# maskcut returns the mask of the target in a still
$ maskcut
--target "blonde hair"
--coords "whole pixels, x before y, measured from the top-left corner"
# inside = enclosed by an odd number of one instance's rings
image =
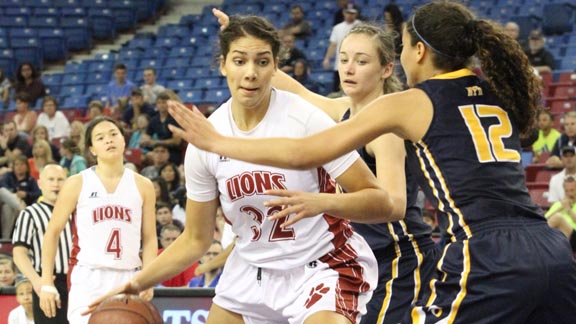
[[[37,140],[33,143],[32,152],[34,158],[38,158],[40,156],[36,156],[34,152],[34,146],[38,145],[44,148],[45,152],[43,157],[45,158],[46,162],[54,161],[53,160],[53,156],[50,144],[45,140],[40,139],[42,140]]]

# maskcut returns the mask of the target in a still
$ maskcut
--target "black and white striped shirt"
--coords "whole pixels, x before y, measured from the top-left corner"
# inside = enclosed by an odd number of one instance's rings
[[[28,248],[30,252],[34,268],[39,274],[41,271],[41,257],[42,241],[52,214],[53,206],[43,202],[39,202],[26,207],[19,215],[16,222],[13,234],[12,242],[14,246],[24,246]],[[69,261],[72,244],[72,238],[71,223],[69,221],[60,235],[54,266],[54,274],[67,274],[69,266]]]

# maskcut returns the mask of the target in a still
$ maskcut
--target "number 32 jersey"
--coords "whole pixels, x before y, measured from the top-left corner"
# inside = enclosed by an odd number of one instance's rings
[[[338,177],[352,165],[359,157],[356,152],[352,152],[324,165],[320,168],[301,171],[284,169],[259,165],[237,160],[200,150],[189,144],[186,154],[185,167],[187,194],[189,199],[200,202],[208,201],[219,197],[224,214],[237,235],[236,248],[240,256],[254,266],[272,269],[287,269],[303,265],[320,257],[345,243],[346,239],[352,232],[349,222],[326,215],[306,218],[286,228],[279,228],[283,220],[271,221],[266,218],[279,209],[265,207],[263,203],[275,197],[263,194],[266,189],[284,189],[316,193],[321,192],[334,193],[333,179]],[[211,115],[209,119],[220,133],[227,136],[246,138],[281,137],[304,137],[333,126],[334,122],[325,113],[293,94],[273,89],[267,113],[259,124],[250,131],[242,131],[235,124],[231,110],[231,100],[225,103]]]
[[[81,172],[82,176],[82,186],[75,211],[72,220],[73,240],[74,244],[72,252],[71,264],[77,264],[94,268],[103,268],[123,270],[132,270],[142,266],[139,250],[141,246],[142,212],[143,200],[135,180],[134,172],[126,168],[114,193],[108,193],[92,167]]]

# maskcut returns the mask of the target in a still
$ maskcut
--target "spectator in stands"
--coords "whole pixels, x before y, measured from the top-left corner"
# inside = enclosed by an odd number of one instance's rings
[[[302,59],[306,61],[306,55],[300,49],[296,48],[295,43],[295,38],[292,34],[287,34],[282,37],[282,41],[280,50],[279,55],[279,67],[283,72],[289,73],[293,71],[295,62]]]
[[[144,84],[140,87],[142,90],[145,102],[153,106],[156,103],[157,97],[159,94],[166,90],[165,87],[156,83],[156,77],[157,77],[155,69],[151,67],[144,68],[143,75]]]
[[[222,272],[222,268],[217,268],[205,273],[198,277],[193,278],[190,282],[188,286],[193,287],[214,288],[218,283]],[[206,253],[201,257],[200,262],[201,264],[209,262],[215,257],[222,253],[222,246],[220,242],[216,240],[213,240],[212,244]]]
[[[152,147],[157,143],[164,143],[169,147],[170,157],[170,161],[178,165],[179,165],[182,159],[182,153],[180,149],[181,140],[172,134],[172,132],[168,129],[168,125],[173,125],[178,126],[177,122],[168,113],[168,108],[167,103],[171,98],[169,94],[166,91],[159,94],[157,98],[156,105],[157,115],[152,118],[148,127],[147,133],[151,138],[147,140],[141,140],[141,147]]]
[[[136,130],[138,126],[136,122],[138,117],[142,114],[146,115],[150,118],[154,117],[156,113],[153,106],[149,103],[145,102],[142,90],[136,87],[132,89],[128,107],[123,111],[122,120],[122,124],[124,128],[128,130]]]
[[[48,130],[49,139],[51,140],[55,138],[68,137],[70,133],[70,123],[66,116],[62,112],[58,110],[58,103],[56,98],[50,96],[46,96],[42,103],[42,113],[38,116],[37,125],[41,125],[45,126]]]
[[[129,142],[127,148],[137,149],[141,149],[144,156],[151,150],[147,147],[143,147],[140,145],[142,138],[146,139],[149,135],[148,136],[146,132],[149,124],[150,117],[146,114],[140,114],[137,118],[135,123],[136,129],[131,133]]]
[[[24,155],[30,150],[30,145],[26,137],[18,133],[16,123],[14,120],[8,120],[3,126],[2,132],[0,136],[0,166],[6,166],[10,162],[14,161],[17,156]]]
[[[127,66],[123,63],[117,63],[114,67],[114,80],[110,81],[107,87],[106,94],[107,101],[106,106],[110,109],[110,113],[114,116],[121,116],[122,109],[126,106],[129,96],[130,98],[131,90],[135,87],[134,83],[127,79]]]
[[[8,77],[7,78],[4,72],[0,67],[0,99],[3,105],[4,109],[8,108],[11,86],[12,86],[10,81]]]
[[[529,59],[531,64],[535,69],[539,73],[549,73],[553,71],[556,65],[554,56],[545,48],[545,39],[543,34],[541,30],[533,30],[530,34],[529,38],[528,47],[526,53]]]
[[[554,116],[551,112],[547,111],[541,111],[538,116],[538,137],[536,141],[532,144],[532,149],[534,154],[533,158],[533,162],[535,163],[539,162],[541,157],[542,153],[551,152],[553,149],[556,142],[561,135],[561,133],[553,127]]]
[[[564,179],[568,176],[576,176],[576,159],[575,155],[576,151],[576,147],[572,146],[565,146],[562,150],[561,155],[561,159],[564,169],[558,173],[552,176],[549,183],[548,202],[553,203],[560,201],[565,198],[564,185],[563,187]]]
[[[336,0],[337,4],[337,8],[334,14],[333,24],[331,25],[335,26],[344,21],[344,10],[347,4],[348,4],[348,0]]]
[[[358,7],[352,2],[348,2],[344,10],[344,21],[333,27],[330,38],[330,44],[326,52],[323,62],[323,66],[326,70],[330,69],[331,59],[336,56],[333,66],[334,75],[333,80],[333,91],[336,92],[340,91],[340,79],[338,71],[338,66],[339,58],[338,60],[340,46],[342,41],[353,26],[359,24],[360,22],[357,18],[359,14]]]
[[[54,161],[51,148],[49,143],[46,140],[40,139],[35,141],[32,145],[32,157],[28,158],[28,164],[31,176],[37,180],[40,178],[40,174],[45,166],[50,163]]]
[[[5,173],[0,180],[0,203],[2,204],[0,221],[1,229],[1,238],[7,239],[11,238],[16,218],[19,212],[27,206],[35,202],[40,197],[41,193],[36,180],[30,176],[27,158],[23,155],[19,155],[13,162],[13,171]]]
[[[38,116],[37,112],[30,109],[31,103],[31,99],[30,95],[25,92],[21,92],[16,94],[16,113],[14,116],[14,120],[17,126],[17,130],[25,135],[29,136],[32,130],[36,125]]]
[[[565,114],[563,121],[564,134],[561,135],[556,142],[551,152],[550,156],[546,162],[546,166],[550,168],[562,168],[563,166],[562,162],[560,159],[560,150],[565,146],[574,146],[576,143],[576,112],[570,111]]]
[[[153,164],[147,166],[141,170],[140,174],[150,179],[154,179],[160,175],[160,168],[169,161],[169,146],[163,143],[156,143],[153,148],[152,152],[148,155],[150,156]]]
[[[31,324],[35,323],[35,321],[32,304],[33,303],[32,294],[33,287],[29,280],[24,278],[25,279],[18,280],[15,285],[16,301],[18,302],[19,306],[14,309],[10,311],[8,318],[8,324]]]
[[[66,318],[68,297],[67,276],[72,245],[72,229],[70,220],[66,225],[60,236],[57,253],[58,257],[54,265],[55,286],[59,293],[62,307],[56,311],[56,317],[49,320],[41,310],[39,302],[39,296],[41,289],[41,258],[44,234],[51,218],[53,209],[65,179],[65,170],[57,164],[51,164],[42,171],[39,183],[42,193],[42,200],[29,206],[21,212],[17,219],[12,240],[14,260],[19,270],[31,281],[35,291],[33,295],[33,312],[37,323],[59,324],[67,322]]]
[[[81,172],[88,167],[86,159],[81,155],[81,152],[75,141],[71,139],[66,139],[62,144],[60,149],[60,153],[62,157],[60,161],[60,165],[67,170],[67,176],[69,177]]]
[[[30,63],[22,63],[18,68],[16,74],[16,81],[14,85],[14,89],[16,94],[23,92],[28,94],[30,98],[29,101],[31,106],[35,106],[37,100],[45,96],[46,94],[46,89],[40,77],[40,74],[37,68]]]
[[[171,204],[171,199],[168,191],[166,183],[161,177],[158,177],[151,180],[153,184],[155,192],[156,199],[156,203],[162,203],[166,204],[170,206],[172,203]]]
[[[92,120],[96,118],[104,115],[104,105],[98,100],[92,100],[88,105],[88,111],[86,123],[87,124]]]
[[[172,224],[178,227],[182,232],[184,228],[184,223],[174,219],[172,214],[171,205],[163,202],[156,202],[156,224],[157,236],[160,237],[160,232],[162,227],[169,224]]]
[[[161,178],[166,182],[168,191],[172,199],[175,191],[179,189],[181,186],[180,172],[179,171],[177,165],[170,162],[163,164],[159,169],[159,173]]]
[[[528,45],[527,40],[519,38],[520,32],[520,28],[518,24],[512,21],[508,21],[504,26],[504,29],[506,33],[507,34],[512,38],[517,41],[522,48],[526,51],[528,49]]]
[[[0,259],[0,287],[5,287],[14,286],[17,276],[17,272],[16,267],[11,257],[3,256]]]
[[[179,274],[163,282],[162,282],[160,286],[167,287],[188,287],[188,283],[194,276],[194,272],[197,267],[199,263],[195,262],[186,269]],[[171,243],[175,241],[178,236],[182,233],[181,229],[177,226],[173,224],[167,224],[162,227],[160,231],[159,242],[160,240],[160,247],[158,250],[158,254],[162,253]]]
[[[85,124],[78,120],[74,120],[70,125],[71,126],[70,135],[70,139],[74,141],[80,150],[80,151],[83,156],[85,149]]]
[[[280,36],[288,35],[292,35],[296,38],[303,39],[311,35],[312,29],[309,21],[305,19],[305,15],[302,6],[298,4],[291,5],[290,14],[291,20],[278,31]]]
[[[548,221],[550,227],[560,230],[568,239],[571,245],[573,252],[576,252],[576,177],[572,175],[569,175],[564,178],[563,185],[565,193],[565,197],[561,200],[554,203],[545,215]]]
[[[40,140],[44,140],[48,142],[51,150],[51,154],[54,161],[60,161],[61,157],[59,150],[59,148],[56,144],[49,140],[48,135],[48,130],[45,126],[41,125],[37,125],[33,130],[31,135],[32,139],[32,144],[26,154],[29,158],[33,156],[33,146],[35,142]],[[59,146],[66,137],[62,137],[57,143]]]
[[[319,83],[314,80],[310,77],[310,69],[306,60],[300,59],[295,62],[292,77],[301,84],[311,91],[316,93],[320,93],[320,87]]]

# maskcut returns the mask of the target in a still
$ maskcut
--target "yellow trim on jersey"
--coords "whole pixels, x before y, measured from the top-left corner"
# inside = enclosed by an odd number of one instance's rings
[[[437,199],[438,203],[438,209],[442,211],[448,213],[444,210],[446,209],[443,202],[439,197],[439,194],[437,189],[432,178],[429,173],[425,163],[424,159],[419,152],[424,152],[414,143],[415,148],[416,148],[421,170],[428,181],[429,185],[432,190],[433,194]],[[454,225],[453,222],[452,217],[448,216],[449,225],[447,231],[450,235],[453,242],[453,229]]]
[[[466,237],[469,238],[473,236],[469,227],[465,221],[462,213],[455,203],[451,197],[450,193],[443,176],[433,157],[426,144],[421,140],[417,143],[421,148],[421,150],[427,159],[437,178],[442,191],[445,198],[448,201],[450,209],[458,216],[458,222],[460,226],[464,231],[466,233]],[[434,183],[432,179],[431,180],[430,175],[427,171],[425,174],[428,179],[429,179],[429,183]],[[438,191],[434,190],[436,197],[440,203],[441,199],[439,195],[437,195]],[[439,208],[444,205],[439,203]],[[422,167],[426,165],[421,162]],[[447,213],[447,211],[440,209]],[[450,222],[452,227],[452,222]]]
[[[470,260],[469,241],[464,239],[463,244],[463,271],[461,276],[460,283],[461,289],[457,296],[452,305],[451,310],[447,318],[447,323],[452,323],[455,319],[460,306],[467,293],[467,286],[468,276],[471,269]]]
[[[392,268],[391,278],[386,282],[385,287],[386,294],[382,304],[381,309],[379,313],[377,323],[382,323],[384,317],[389,307],[392,296],[392,285],[394,280],[398,278],[399,271],[398,267],[399,261],[402,255],[398,244],[395,240],[394,245],[396,256],[392,262],[391,266]],[[392,226],[389,222],[388,225],[390,227]]]
[[[468,69],[464,68],[459,70],[437,75],[429,79],[454,79],[463,77],[468,76],[474,76],[475,74],[474,72]]]
[[[435,300],[437,295],[436,294],[435,283],[439,280],[435,278],[432,278],[430,282],[430,292],[431,292],[428,300],[426,304],[426,307],[430,307],[433,303]],[[451,244],[447,244],[444,248],[443,252],[441,257],[437,263],[437,270],[443,274],[441,281],[443,281],[446,279],[447,275],[442,269],[443,262],[447,252],[448,248]]]
[[[408,233],[407,226],[404,220],[397,221],[403,229],[404,235],[408,236],[412,245],[414,253],[417,258],[417,265],[414,271],[414,296],[412,302],[414,302],[417,300],[421,287],[421,279],[420,272],[421,266],[423,262],[423,255],[420,250],[417,242],[414,238],[414,234]]]

